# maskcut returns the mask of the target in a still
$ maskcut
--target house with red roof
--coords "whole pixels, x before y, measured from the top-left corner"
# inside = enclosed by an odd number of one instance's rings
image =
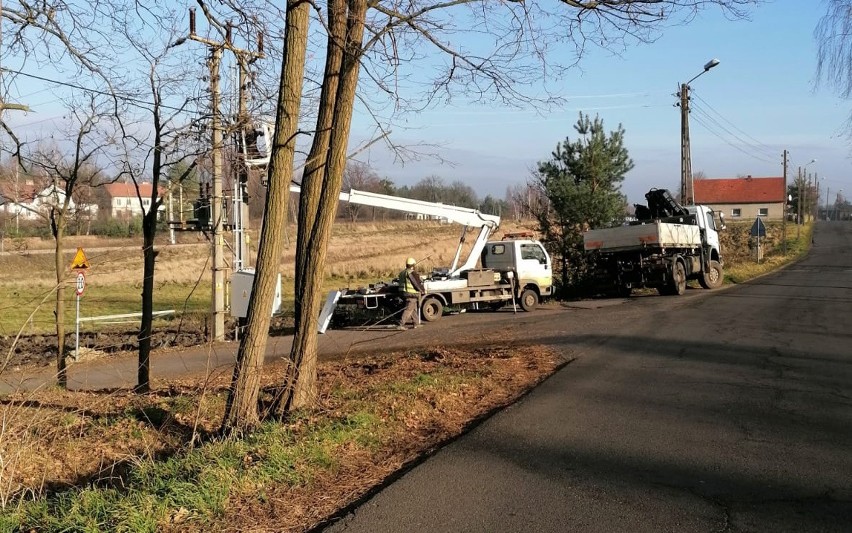
[[[783,218],[786,193],[785,179],[781,177],[757,177],[747,176],[740,178],[708,179],[697,179],[693,182],[695,203],[709,206],[732,220],[751,220],[757,217],[779,220]]]
[[[129,218],[139,216],[150,209],[151,195],[153,187],[151,183],[139,183],[138,186],[132,183],[121,182],[105,184],[104,188],[109,202],[109,209],[110,213],[113,218]],[[161,197],[166,191],[161,187],[158,192]],[[159,211],[165,210],[164,205],[160,205]]]

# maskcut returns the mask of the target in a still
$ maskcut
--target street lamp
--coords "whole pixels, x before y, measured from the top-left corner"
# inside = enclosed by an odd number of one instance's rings
[[[703,71],[698,74],[685,83],[681,83],[679,92],[681,112],[681,202],[686,204],[688,199],[691,204],[695,204],[691,164],[691,151],[689,135],[689,125],[688,121],[689,109],[689,84],[693,81],[719,64],[719,60],[714,58],[707,62],[703,67]],[[689,186],[690,198],[687,198],[687,186]]]
[[[818,161],[814,158],[804,165],[803,170],[804,187],[803,194],[802,205],[803,203],[802,212],[802,216],[803,218],[802,223],[806,222],[807,217],[810,210],[809,207],[809,195],[811,187],[811,181],[808,175],[806,170],[808,166]]]
[[[825,209],[826,213],[826,221],[831,220],[829,208],[830,188],[831,187],[827,186],[826,201],[826,205]]]

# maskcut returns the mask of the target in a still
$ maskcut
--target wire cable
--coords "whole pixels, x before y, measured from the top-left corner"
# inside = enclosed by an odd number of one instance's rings
[[[691,94],[705,106],[708,108],[720,118],[743,135],[756,143],[756,145],[760,146],[774,154],[775,150],[753,137],[738,127],[732,122],[725,117],[697,94],[693,91]]]
[[[45,82],[89,92],[115,98],[149,110],[155,106],[155,103],[135,97],[127,95],[118,95],[102,90],[90,88],[72,83],[60,81],[36,75],[21,71],[2,68],[2,72],[10,73],[19,75]],[[179,112],[183,112],[202,115],[205,112],[197,111],[193,111],[161,103],[158,105],[162,108]]]
[[[715,127],[723,131],[743,145],[757,152],[759,152],[769,157],[774,157],[777,153],[773,150],[767,150],[748,142],[729,129],[723,124],[721,123],[699,106],[695,106],[691,109],[715,125]]]

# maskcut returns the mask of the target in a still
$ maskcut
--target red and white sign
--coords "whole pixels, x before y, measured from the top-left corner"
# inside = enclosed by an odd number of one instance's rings
[[[80,297],[83,293],[85,288],[85,276],[82,271],[78,271],[76,279],[76,295]]]

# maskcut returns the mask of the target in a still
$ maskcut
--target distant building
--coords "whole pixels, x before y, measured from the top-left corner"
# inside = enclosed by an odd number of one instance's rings
[[[138,186],[132,183],[112,183],[104,186],[109,205],[110,214],[114,218],[130,218],[143,215],[143,209],[146,213],[149,210],[151,202],[152,184],[148,183],[139,183]],[[161,188],[159,191],[160,197],[166,192]],[[162,204],[158,210],[162,212],[165,208]]]
[[[748,176],[743,178],[703,179],[694,180],[693,184],[695,203],[709,206],[722,213],[731,220],[749,220],[759,217],[769,220],[779,220],[783,218],[786,195],[784,177],[756,177]]]
[[[52,184],[40,191],[32,182],[28,181],[16,186],[9,184],[0,193],[0,208],[6,215],[13,216],[21,220],[33,220],[47,218],[51,207],[60,207],[64,205],[66,195],[63,189]],[[93,216],[97,214],[98,205],[90,204],[77,205],[72,198],[68,203],[68,213],[73,215],[78,212]]]

